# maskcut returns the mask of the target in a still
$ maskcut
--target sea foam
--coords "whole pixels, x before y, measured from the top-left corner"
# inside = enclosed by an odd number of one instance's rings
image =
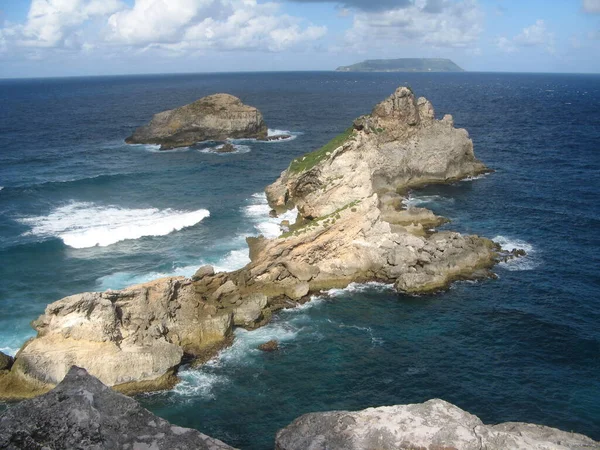
[[[280,223],[284,220],[288,220],[291,224],[296,221],[298,213],[297,209],[293,209],[285,212],[277,217],[270,217],[269,213],[271,209],[264,193],[255,193],[250,200],[251,204],[245,207],[245,214],[254,224],[255,229],[266,238],[277,238],[281,233]]]
[[[531,244],[519,239],[499,235],[493,238],[492,240],[500,245],[502,249],[507,252],[510,252],[514,250],[524,250],[527,255],[523,257],[514,258],[500,263],[499,266],[507,270],[512,271],[533,270],[540,264],[536,254],[536,249]]]
[[[18,219],[20,223],[30,226],[31,230],[25,234],[43,237],[58,237],[68,246],[79,249],[97,246],[107,246],[124,240],[137,239],[147,236],[162,236],[195,225],[210,215],[209,210],[183,211],[168,209],[160,210],[155,208],[141,209],[130,209],[113,206],[100,206],[86,202],[73,202],[55,209],[47,216],[29,217]]]

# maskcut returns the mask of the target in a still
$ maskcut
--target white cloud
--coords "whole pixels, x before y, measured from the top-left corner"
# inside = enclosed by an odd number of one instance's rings
[[[583,2],[582,6],[584,11],[588,13],[600,13],[600,0],[583,0]]]
[[[517,49],[513,41],[505,37],[501,36],[502,37],[497,37],[494,42],[498,49],[506,53],[512,53],[517,51]]]
[[[537,20],[536,23],[528,27],[524,28],[520,34],[514,37],[514,42],[523,46],[528,46],[549,45],[553,38],[553,34],[549,33],[543,20]]]
[[[476,0],[442,0],[434,2],[422,0],[416,0],[411,6],[376,12],[359,11],[355,13],[353,26],[346,34],[346,40],[348,44],[357,48],[365,48],[365,41],[372,45],[388,46],[409,43],[420,44],[437,47],[468,47],[476,43],[483,29],[483,14]]]
[[[34,49],[46,50],[46,53],[66,49],[90,54],[94,52],[125,52],[131,49],[147,51],[157,48],[167,52],[180,53],[205,49],[232,50],[238,49],[268,51],[281,51],[309,41],[315,41],[326,34],[326,28],[304,23],[303,19],[280,13],[277,3],[259,3],[255,0],[135,0],[131,7],[119,0],[32,0],[26,22],[21,24],[7,25],[0,29],[0,52],[28,48],[31,56]],[[45,53],[35,52],[39,56]]]
[[[105,16],[123,7],[122,3],[118,0],[32,0],[26,22],[23,26],[14,26],[13,32],[19,35],[19,43],[24,46],[33,47],[50,47],[71,46],[74,41],[74,37],[78,35],[78,27],[85,23],[98,17]]]
[[[517,35],[510,39],[506,37],[498,37],[495,39],[495,43],[498,49],[504,52],[509,53],[516,52],[521,47],[536,47],[543,46],[550,53],[554,53],[554,34],[548,31],[544,20],[539,19],[533,25],[526,27]]]

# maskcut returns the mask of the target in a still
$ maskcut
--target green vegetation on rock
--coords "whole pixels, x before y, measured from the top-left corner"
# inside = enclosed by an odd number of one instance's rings
[[[337,67],[336,71],[349,72],[463,72],[464,70],[449,59],[435,58],[401,58],[399,59],[390,59],[368,60],[348,66]]]
[[[289,170],[292,173],[300,173],[309,170],[322,161],[328,158],[333,151],[347,141],[353,133],[354,129],[350,127],[341,134],[334,138],[318,150],[306,154],[301,157],[294,159],[290,165]]]
[[[281,238],[285,238],[293,236],[297,236],[309,230],[322,224],[326,226],[333,225],[341,218],[340,213],[347,209],[352,208],[352,212],[356,212],[355,206],[357,206],[362,200],[354,200],[331,213],[321,217],[318,217],[312,220],[307,220],[298,225],[293,225],[290,227],[290,231],[284,233],[279,236]]]

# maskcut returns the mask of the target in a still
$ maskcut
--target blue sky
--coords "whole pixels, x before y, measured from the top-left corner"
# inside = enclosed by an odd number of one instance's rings
[[[146,73],[295,70],[325,70],[371,58],[436,57],[450,58],[467,70],[479,71],[600,73],[600,0],[277,0],[273,1],[253,0],[0,0],[0,77],[32,77]]]

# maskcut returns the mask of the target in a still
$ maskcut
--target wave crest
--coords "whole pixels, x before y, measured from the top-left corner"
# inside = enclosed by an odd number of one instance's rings
[[[31,227],[30,231],[25,234],[43,237],[56,237],[61,239],[65,245],[78,249],[99,246],[108,246],[124,240],[138,239],[147,236],[162,236],[197,224],[210,215],[209,211],[205,209],[193,211],[182,211],[169,209],[161,210],[156,208],[140,209],[129,209],[112,206],[100,206],[86,202],[74,202],[54,209],[49,215],[17,219],[19,222]]]

